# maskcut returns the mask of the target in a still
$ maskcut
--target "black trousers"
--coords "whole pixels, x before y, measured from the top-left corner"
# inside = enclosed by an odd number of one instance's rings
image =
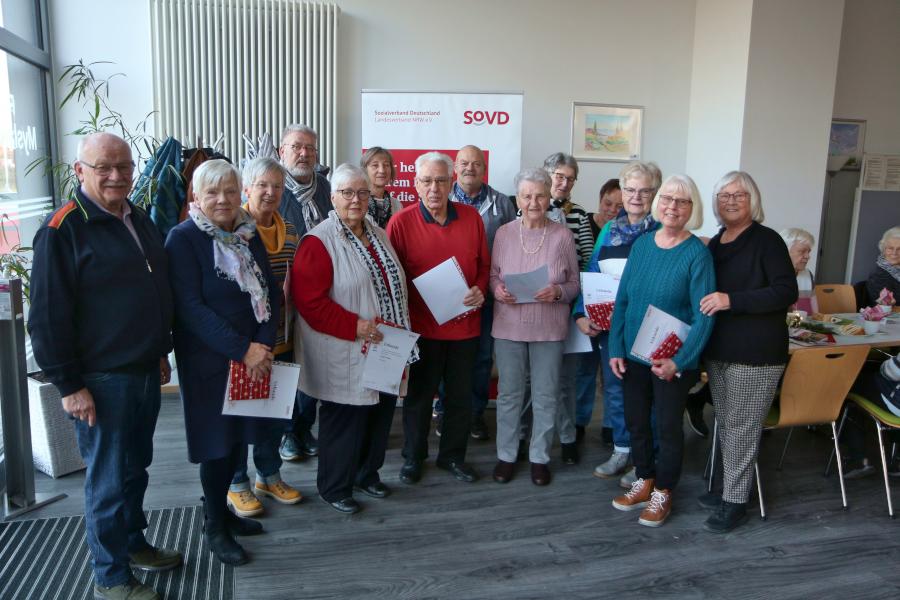
[[[682,377],[667,382],[654,375],[649,367],[641,363],[628,360],[623,382],[625,421],[631,436],[632,457],[638,478],[655,479],[655,488],[671,490],[677,485],[681,473],[683,453],[683,416],[688,392],[697,376],[693,371],[682,373]],[[654,463],[654,441],[651,415],[655,409],[659,450]]]
[[[381,394],[378,404],[365,406],[350,405],[321,401],[319,412],[319,450],[317,484],[320,495],[329,502],[339,501],[352,496],[353,484],[368,485],[379,481],[378,471],[383,464],[393,415],[397,400],[396,396]]]
[[[397,403],[397,396],[380,393],[378,404],[367,407],[368,412],[362,445],[355,477],[355,484],[361,487],[371,485],[381,480],[378,471],[383,465],[387,448],[390,431]]]
[[[455,341],[438,340],[422,338],[418,340],[420,359],[411,366],[407,395],[404,400],[403,413],[404,432],[405,436],[403,455],[407,460],[423,461],[428,455],[428,440],[433,400],[440,382],[444,381],[444,412],[442,432],[437,460],[443,463],[453,461],[462,462],[465,458],[471,423],[471,397],[473,368],[479,345],[479,337]]]

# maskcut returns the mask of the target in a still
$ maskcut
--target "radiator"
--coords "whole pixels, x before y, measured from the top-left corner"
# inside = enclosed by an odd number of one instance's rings
[[[291,0],[150,0],[154,91],[155,133],[158,138],[174,136],[188,147],[196,146],[199,139],[206,147],[221,139],[219,149],[236,163],[245,155],[244,135],[256,140],[262,133],[271,133],[277,148],[282,129],[290,123],[302,123],[314,128],[319,134],[319,162],[328,165],[335,165],[336,145],[337,38],[339,9],[334,3],[306,2]]]

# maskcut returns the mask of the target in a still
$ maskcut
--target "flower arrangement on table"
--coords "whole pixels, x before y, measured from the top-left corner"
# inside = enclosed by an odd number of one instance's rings
[[[893,293],[886,288],[883,288],[879,294],[877,301],[877,304],[880,310],[886,314],[891,313],[896,302]]]
[[[860,311],[863,321],[863,327],[866,334],[871,335],[878,332],[881,327],[881,321],[886,317],[886,313],[878,306],[866,307]]]

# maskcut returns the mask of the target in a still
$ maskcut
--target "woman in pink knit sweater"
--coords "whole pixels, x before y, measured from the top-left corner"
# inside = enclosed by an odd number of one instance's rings
[[[515,177],[516,200],[522,214],[520,219],[498,228],[493,248],[489,287],[496,299],[492,334],[495,339],[495,353],[499,376],[497,407],[497,445],[498,461],[493,473],[494,481],[505,483],[512,479],[518,444],[518,434],[528,378],[530,372],[533,422],[529,453],[532,482],[537,485],[547,485],[551,478],[548,465],[557,409],[558,389],[564,342],[571,319],[569,304],[579,293],[579,268],[573,236],[565,226],[550,221],[546,216],[550,200],[550,178],[543,169],[526,169]],[[504,283],[507,275],[530,272],[546,265],[550,281],[531,298],[518,298],[511,294]]]

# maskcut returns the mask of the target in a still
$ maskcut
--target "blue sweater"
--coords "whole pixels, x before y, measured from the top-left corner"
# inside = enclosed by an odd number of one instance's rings
[[[716,290],[713,261],[709,251],[697,237],[692,236],[670,249],[660,249],[655,242],[655,234],[640,236],[634,243],[619,286],[609,339],[609,357],[620,358],[627,357],[633,361],[649,364],[629,353],[649,304],[692,325],[687,339],[673,359],[679,371],[696,368],[699,357],[712,331],[714,319],[700,313],[700,299]]]

